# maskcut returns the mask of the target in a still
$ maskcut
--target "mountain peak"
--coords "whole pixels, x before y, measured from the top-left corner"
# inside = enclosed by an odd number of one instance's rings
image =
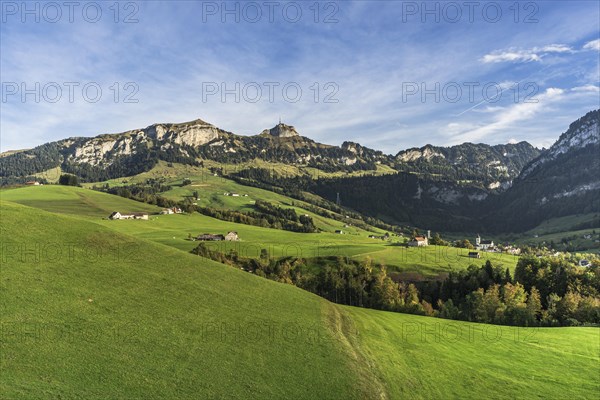
[[[293,137],[300,136],[296,130],[294,126],[287,125],[283,123],[279,122],[276,126],[270,129],[265,130],[260,134],[267,135],[277,137]]]

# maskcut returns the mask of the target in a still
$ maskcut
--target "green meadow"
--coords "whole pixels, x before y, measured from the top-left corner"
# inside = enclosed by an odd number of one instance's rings
[[[3,398],[55,399],[60,398],[112,399],[217,398],[332,398],[339,395],[345,398],[368,397],[367,385],[361,386],[361,376],[368,372],[340,347],[326,301],[294,287],[273,282],[149,241],[115,231],[76,217],[58,215],[2,201],[3,266],[0,278],[2,339],[0,390]]]
[[[587,399],[596,398],[600,390],[600,361],[600,328],[527,328],[479,324],[415,316],[343,306],[354,322],[354,326],[362,351],[374,361],[373,368],[379,380],[386,383],[389,397],[396,399],[532,399]]]
[[[400,238],[393,237],[391,242],[368,238],[373,232],[354,227],[345,227],[342,222],[314,215],[315,223],[325,232],[315,233],[298,233],[226,222],[196,213],[189,215],[151,215],[148,221],[127,220],[119,221],[106,220],[112,211],[129,212],[142,211],[158,213],[160,209],[150,205],[87,189],[50,185],[45,185],[0,191],[0,198],[49,211],[81,217],[123,233],[170,246],[188,252],[197,246],[197,242],[189,240],[189,236],[196,236],[202,233],[226,233],[231,230],[239,233],[240,242],[214,242],[207,245],[224,252],[234,249],[244,257],[259,257],[262,248],[269,250],[269,256],[277,258],[289,256],[307,258],[326,256],[340,256],[363,260],[368,257],[376,262],[387,266],[392,273],[415,273],[427,276],[432,276],[467,267],[471,264],[482,264],[487,257],[494,263],[513,270],[518,258],[507,254],[484,253],[481,260],[468,258],[468,250],[441,246],[430,246],[423,248],[407,248],[398,244]],[[262,192],[279,196],[278,203],[283,207],[290,199],[257,188],[257,192],[248,197],[237,197],[221,196],[233,202],[238,202],[239,209],[257,199],[267,200]],[[336,234],[334,230],[342,230],[346,234]],[[382,230],[372,229],[380,234]]]
[[[401,399],[598,398],[600,368],[600,330],[596,328],[516,328],[460,322],[336,305],[295,287],[267,280],[187,253],[152,237],[152,222],[168,219],[196,221],[190,216],[165,216],[153,221],[104,221],[104,201],[113,201],[106,209],[132,207],[137,203],[88,190],[47,186],[1,191],[1,222],[0,325],[0,391],[6,399],[182,399],[186,398]],[[89,212],[74,199],[89,196]],[[58,206],[62,199],[73,201],[71,210]]]

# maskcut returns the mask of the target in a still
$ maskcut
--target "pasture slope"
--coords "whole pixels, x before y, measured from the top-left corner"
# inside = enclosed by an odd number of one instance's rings
[[[294,256],[308,258],[320,256],[343,256],[363,260],[368,257],[378,263],[386,265],[391,273],[414,273],[426,276],[433,276],[453,270],[466,268],[471,264],[483,263],[487,257],[496,265],[501,265],[513,271],[518,257],[505,254],[484,253],[482,261],[468,258],[468,250],[441,246],[429,246],[425,248],[406,248],[391,242],[368,238],[371,233],[357,227],[345,228],[342,222],[323,217],[315,218],[315,223],[324,231],[319,233],[299,233],[226,222],[199,214],[151,216],[149,221],[110,221],[105,218],[113,211],[129,212],[142,211],[153,213],[160,211],[158,207],[87,189],[54,185],[45,185],[20,188],[0,191],[2,199],[42,209],[48,211],[71,215],[87,219],[123,233],[150,240],[188,252],[198,244],[187,239],[189,235],[196,236],[202,233],[225,233],[229,231],[237,231],[242,241],[209,244],[224,253],[232,249],[244,256],[257,258],[264,247],[272,257]],[[277,201],[283,207],[292,201],[288,198],[263,198],[264,192],[279,196],[273,193],[259,190],[250,197],[227,198],[238,203],[238,208],[248,207],[254,199]],[[341,235],[333,233],[336,228],[350,233]]]
[[[367,398],[372,394],[370,372],[350,353],[332,324],[331,310],[338,310],[321,298],[291,286],[269,281],[162,245],[121,234],[81,219],[54,214],[2,201],[2,270],[0,276],[2,338],[0,390],[3,399],[31,398],[141,399],[222,398]]]
[[[6,399],[25,398],[153,399],[210,398],[378,399],[393,398],[595,398],[600,390],[600,330],[596,328],[516,329],[338,306],[294,287],[269,281],[134,235],[122,233],[92,221],[90,216],[67,216],[9,202],[3,196],[0,205],[1,232],[0,313],[1,320],[0,391]]]

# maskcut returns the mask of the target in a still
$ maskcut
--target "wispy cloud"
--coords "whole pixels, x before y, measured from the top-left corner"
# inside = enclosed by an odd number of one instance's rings
[[[529,49],[523,49],[511,48],[504,50],[497,50],[489,54],[484,55],[480,60],[481,62],[486,63],[517,62],[523,62],[542,61],[543,56],[553,53],[570,53],[574,50],[569,46],[562,44],[552,44],[541,47],[536,47]]]
[[[547,107],[561,99],[565,92],[564,90],[557,88],[549,88],[534,101],[515,104],[499,111],[494,117],[493,122],[471,129],[462,132],[458,134],[451,132],[454,142],[471,141],[476,141],[503,131],[511,127],[516,123],[531,119],[538,113]]]
[[[600,87],[595,85],[590,85],[592,84],[588,85],[575,87],[572,89],[571,90],[575,92],[590,92],[595,93],[600,92]]]

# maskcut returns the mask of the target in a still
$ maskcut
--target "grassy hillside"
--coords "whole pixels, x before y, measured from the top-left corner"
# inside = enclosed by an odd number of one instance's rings
[[[469,398],[484,399],[587,399],[596,398],[600,390],[600,330],[596,328],[522,328],[469,323],[415,316],[349,307],[343,307],[354,322],[363,351],[373,360],[377,376],[386,383],[390,398],[431,399]]]
[[[198,243],[188,240],[188,235],[196,236],[202,233],[226,233],[230,231],[237,231],[242,241],[213,243],[209,244],[224,253],[234,248],[241,256],[258,257],[262,248],[266,248],[271,256],[277,258],[287,256],[310,258],[320,256],[346,256],[361,260],[370,257],[376,262],[385,264],[393,272],[416,273],[428,276],[468,267],[471,263],[483,263],[486,259],[474,260],[467,257],[468,250],[448,247],[430,246],[426,248],[408,248],[368,237],[372,233],[356,227],[345,228],[343,222],[321,217],[314,219],[325,232],[317,233],[298,233],[226,222],[198,214],[151,216],[149,221],[118,221],[102,220],[113,211],[129,212],[138,211],[158,212],[158,208],[142,203],[87,189],[49,185],[0,191],[0,198],[43,209],[47,211],[83,216],[120,232],[171,246],[187,252],[191,251]],[[516,257],[503,254],[486,253],[483,257],[488,257],[495,263],[513,269],[516,264]],[[265,200],[287,202],[291,200],[271,192],[261,191],[276,196]],[[247,202],[253,197],[223,197],[238,202]],[[340,235],[333,233],[338,228],[349,234]],[[264,199],[264,193],[256,193],[257,198]]]
[[[521,328],[517,336],[511,328],[467,323],[338,306],[291,286],[272,282],[133,235],[124,234],[92,222],[89,217],[66,216],[1,201],[2,272],[0,276],[1,358],[0,390],[4,398],[92,398],[155,399],[208,398],[361,398],[591,398],[598,393],[600,330],[596,328]]]
[[[4,398],[120,398],[124,399],[203,398],[360,398],[372,396],[369,373],[345,347],[341,333],[335,331],[335,307],[318,297],[290,286],[276,283],[160,245],[118,233],[81,219],[61,216],[2,201],[3,268],[0,279],[2,336],[0,391]]]
[[[327,218],[323,217],[305,209],[306,203],[263,189],[241,185],[232,180],[211,174],[208,167],[202,168],[178,164],[168,167],[166,163],[162,162],[150,171],[129,178],[109,180],[95,184],[97,185],[109,184],[111,187],[144,182],[148,179],[165,179],[165,184],[172,185],[172,189],[160,195],[176,201],[184,200],[185,196],[191,196],[196,190],[200,197],[196,204],[200,206],[222,209],[242,211],[254,211],[253,203],[257,200],[263,200],[285,208],[294,208],[299,215],[306,214],[313,218],[315,225],[326,232],[333,232],[346,224]],[[279,173],[295,174],[299,171],[287,171],[286,167],[297,168],[286,166],[271,166]],[[344,230],[354,233],[365,232],[361,229],[350,226]],[[227,172],[240,170],[239,166],[225,166]],[[191,180],[192,184],[183,187],[179,186],[186,178]],[[370,233],[384,233],[379,229],[372,227]],[[228,196],[224,193],[238,193],[239,197]],[[85,184],[84,187],[92,187],[94,184]]]
[[[586,252],[600,253],[600,238],[600,227],[598,227],[598,221],[600,221],[600,215],[596,213],[581,214],[583,215],[554,218],[545,221],[535,228],[518,237],[517,242],[525,244],[543,244],[547,246],[554,242],[554,246],[562,250],[567,245],[580,249],[585,249]],[[591,224],[596,220],[596,225],[588,225],[592,227],[581,228],[587,224]]]
[[[116,196],[108,196],[103,193],[87,189],[56,185],[45,185],[41,186],[31,186],[0,191],[0,200],[10,201],[56,213],[75,215],[94,219],[107,218],[113,211],[128,212],[142,212],[155,213],[161,210],[158,207]]]

